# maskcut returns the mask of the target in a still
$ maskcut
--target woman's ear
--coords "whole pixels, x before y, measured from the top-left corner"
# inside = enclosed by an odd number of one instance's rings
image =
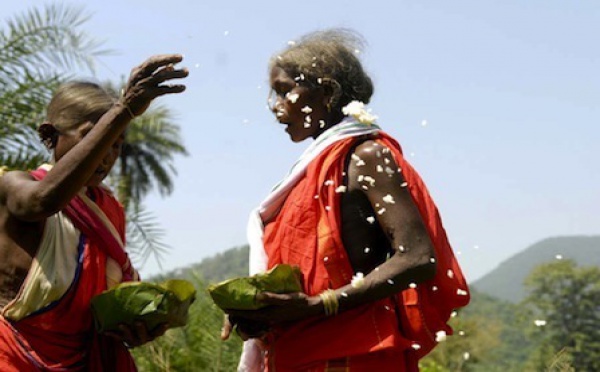
[[[38,128],[38,132],[40,139],[45,146],[50,150],[55,148],[57,144],[59,132],[53,124],[49,123],[42,123]]]

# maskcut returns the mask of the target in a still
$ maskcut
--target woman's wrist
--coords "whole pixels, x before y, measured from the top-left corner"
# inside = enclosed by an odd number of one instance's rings
[[[136,117],[129,106],[122,97],[115,104],[116,108],[117,106],[119,110],[119,115],[123,115],[127,116],[130,120],[132,120]]]

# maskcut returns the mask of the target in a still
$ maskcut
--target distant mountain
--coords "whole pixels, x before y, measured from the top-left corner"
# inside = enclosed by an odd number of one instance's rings
[[[189,279],[193,278],[198,279],[208,284],[213,283],[217,283],[226,279],[248,275],[249,265],[249,245],[243,245],[245,246],[235,247],[210,257],[204,258],[200,263],[196,263],[184,268],[179,268],[169,272],[153,277],[152,281],[160,281],[169,278],[185,278]]]
[[[559,259],[570,259],[574,261],[580,266],[600,266],[600,236],[569,236],[549,238],[541,241],[527,248],[503,262],[496,268],[475,282],[470,285],[479,291],[506,301],[518,302],[524,298],[526,294],[523,284],[524,280],[529,274],[533,268],[541,264],[550,262]]]

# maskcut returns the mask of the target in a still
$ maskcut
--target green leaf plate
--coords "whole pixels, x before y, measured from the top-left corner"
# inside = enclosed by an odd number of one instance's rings
[[[91,304],[95,320],[96,328],[99,332],[117,330],[119,324],[133,325],[136,321],[142,321],[150,331],[161,324],[168,323],[170,328],[184,326],[187,322],[189,306],[195,300],[196,290],[190,282],[185,280],[169,280],[159,284],[144,282],[128,282],[122,283],[112,289],[105,291],[92,299]]]
[[[261,292],[265,291],[279,293],[302,292],[301,275],[300,269],[296,266],[292,266],[285,264],[279,264],[267,272],[248,277],[230,279],[208,287],[208,291],[216,305],[225,310],[253,310],[261,308],[267,305],[256,300],[256,295]]]

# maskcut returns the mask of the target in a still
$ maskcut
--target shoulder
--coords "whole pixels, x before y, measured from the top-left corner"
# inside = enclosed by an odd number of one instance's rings
[[[360,143],[350,152],[347,165],[348,185],[351,190],[360,190],[367,193],[376,192],[393,188],[403,183],[404,179],[399,166],[394,156],[394,151],[385,145],[378,142],[374,139],[369,139]]]
[[[360,168],[371,173],[388,173],[391,171],[397,171],[398,166],[391,149],[385,145],[378,142],[374,139],[368,139],[359,143],[350,151],[349,156],[350,160],[349,165],[349,170]]]

